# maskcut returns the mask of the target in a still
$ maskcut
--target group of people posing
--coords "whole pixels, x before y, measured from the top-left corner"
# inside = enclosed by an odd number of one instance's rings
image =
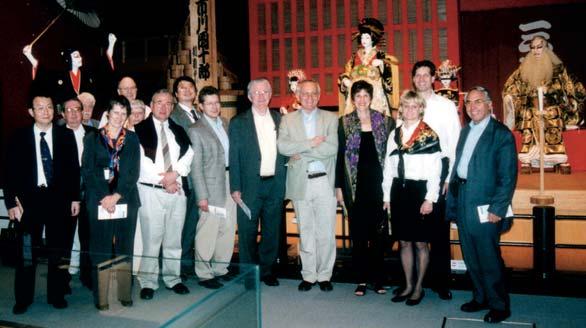
[[[120,283],[120,275],[130,275],[137,232],[142,249],[137,276],[141,299],[151,300],[159,286],[159,270],[165,286],[178,294],[190,293],[183,281],[196,274],[202,287],[217,289],[235,276],[229,269],[237,225],[240,263],[258,263],[262,282],[269,287],[280,285],[273,269],[279,249],[284,199],[292,200],[300,235],[301,281],[297,289],[307,292],[317,283],[322,291],[332,291],[331,279],[336,256],[335,225],[337,202],[347,210],[353,245],[353,260],[357,275],[356,296],[364,295],[369,285],[376,293],[385,294],[383,262],[385,243],[389,230],[400,243],[400,255],[406,282],[391,300],[417,306],[424,299],[423,280],[429,264],[433,280],[432,288],[443,299],[452,299],[447,283],[450,270],[449,220],[457,220],[465,261],[474,285],[473,300],[461,306],[468,313],[490,308],[484,320],[497,323],[510,316],[509,301],[503,282],[503,264],[498,244],[500,233],[511,224],[506,214],[515,187],[517,166],[514,140],[510,130],[491,117],[492,103],[487,89],[476,87],[466,94],[465,105],[471,121],[462,131],[455,104],[433,92],[435,65],[427,60],[416,63],[412,71],[414,89],[401,94],[398,121],[372,108],[373,85],[360,79],[349,85],[353,111],[341,117],[319,108],[320,86],[316,80],[299,81],[295,93],[301,108],[283,116],[269,107],[273,88],[265,78],[251,80],[246,91],[252,106],[228,122],[220,116],[219,90],[207,86],[197,92],[194,81],[188,77],[177,78],[172,91],[156,90],[146,110],[151,112],[144,120],[127,125],[133,107],[124,91],[136,91],[136,85],[118,88],[119,94],[110,100],[103,125],[97,129],[82,124],[84,104],[76,97],[62,103],[66,128],[53,124],[54,110],[51,95],[40,92],[34,94],[28,111],[35,123],[17,132],[8,151],[5,198],[10,218],[19,221],[19,262],[16,269],[14,314],[26,312],[33,300],[35,269],[44,226],[49,265],[47,301],[56,308],[65,308],[70,277],[62,262],[69,257],[76,231],[83,251],[89,251],[86,281],[93,289],[96,308],[107,310],[109,271],[118,268],[119,300],[123,306],[132,306],[131,287]],[[482,206],[488,207],[486,220],[479,215]]]

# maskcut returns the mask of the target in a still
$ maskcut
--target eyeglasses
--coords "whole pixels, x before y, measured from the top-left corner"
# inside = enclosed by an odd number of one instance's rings
[[[478,105],[488,102],[486,100],[482,99],[478,98],[480,99],[470,100],[465,101],[465,105],[468,106],[473,105],[471,104]]]
[[[78,113],[82,111],[82,109],[78,107],[76,108],[67,108],[66,107],[65,112],[70,113]]]
[[[298,94],[302,97],[315,97],[319,96],[319,92],[301,92]]]
[[[133,91],[137,90],[137,87],[127,87],[125,88],[119,88],[119,90],[124,91]]]
[[[265,95],[269,95],[273,92],[266,90],[259,90],[251,92],[251,94],[256,96],[263,95],[263,96]]]

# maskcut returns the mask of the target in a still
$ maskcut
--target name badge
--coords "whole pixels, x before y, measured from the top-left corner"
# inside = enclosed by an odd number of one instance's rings
[[[109,180],[110,178],[110,170],[109,168],[105,168],[104,171],[104,178],[105,180]]]

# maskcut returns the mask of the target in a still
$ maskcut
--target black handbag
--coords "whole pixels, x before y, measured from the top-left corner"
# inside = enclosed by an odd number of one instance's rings
[[[17,261],[17,232],[15,227],[15,223],[12,219],[7,227],[0,230],[0,255],[2,262],[2,266],[15,266]]]

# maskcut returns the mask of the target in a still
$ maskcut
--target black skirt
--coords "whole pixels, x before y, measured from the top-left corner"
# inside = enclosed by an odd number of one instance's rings
[[[427,191],[426,185],[428,181],[402,179],[394,178],[391,190],[391,214],[392,234],[395,239],[405,241],[428,242],[432,233],[435,214],[435,209],[429,214],[424,216],[420,212],[421,205],[424,202]]]

